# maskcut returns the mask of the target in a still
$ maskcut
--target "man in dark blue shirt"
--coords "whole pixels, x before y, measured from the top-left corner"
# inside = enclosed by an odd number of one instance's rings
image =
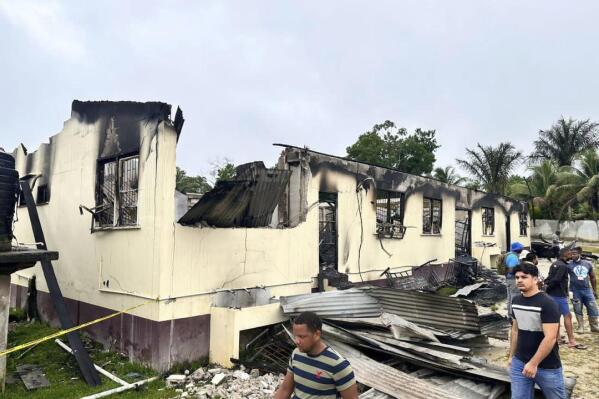
[[[581,258],[582,247],[577,247],[572,252],[572,259],[568,265],[568,270],[570,278],[570,289],[573,294],[573,306],[578,325],[577,332],[584,333],[584,325],[583,306],[587,308],[590,327],[592,332],[599,332],[599,312],[596,300],[597,296],[596,289],[596,279],[592,264],[588,261]]]
[[[535,383],[539,385],[546,399],[566,399],[565,386],[557,341],[559,326],[560,315],[557,304],[546,294],[538,289],[538,268],[534,265],[526,262],[514,268],[516,284],[522,293],[513,299],[512,308],[512,316],[513,322],[510,337],[510,354],[509,358],[511,385],[511,399],[533,399]]]

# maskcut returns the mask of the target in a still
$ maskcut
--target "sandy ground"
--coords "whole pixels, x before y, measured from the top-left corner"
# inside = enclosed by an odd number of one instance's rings
[[[560,355],[566,376],[576,377],[577,381],[572,397],[574,399],[599,399],[599,333],[589,333],[588,319],[585,314],[585,328],[587,332],[584,334],[575,334],[578,343],[586,345],[589,349],[583,350],[570,349],[565,345],[560,345]],[[488,360],[494,363],[507,366],[509,343],[505,341],[490,339],[495,349],[487,351],[483,354]],[[540,260],[539,265],[539,271],[546,277],[551,263],[546,260]],[[506,302],[499,304],[498,313],[507,314]],[[562,335],[566,335],[562,320]],[[574,327],[576,330],[576,321],[574,321]]]

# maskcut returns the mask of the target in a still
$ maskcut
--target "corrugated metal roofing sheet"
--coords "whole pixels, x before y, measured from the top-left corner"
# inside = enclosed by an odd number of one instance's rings
[[[329,342],[336,351],[349,361],[352,366],[357,380],[362,383],[379,391],[396,398],[435,399],[454,399],[455,396],[447,393],[428,382],[409,375],[394,368],[380,363],[353,349],[347,345],[330,339]]]
[[[377,299],[385,312],[396,314],[414,323],[442,330],[453,329],[458,329],[475,333],[480,333],[479,318],[475,303],[461,298],[452,298],[430,293],[375,287],[365,287],[359,289]]]
[[[262,162],[247,163],[237,167],[235,179],[227,181],[219,181],[212,190],[204,194],[198,202],[178,221],[182,224],[192,224],[204,222],[211,226],[222,227],[261,227],[268,226],[275,208],[289,181],[290,171],[279,169],[266,169]]]
[[[360,290],[356,289],[350,289],[341,291],[331,291],[319,293],[299,295],[280,298],[281,305],[285,314],[296,315],[305,311],[310,311],[315,313],[324,318],[335,317],[344,317],[359,318],[378,317],[382,314],[381,306],[375,298]]]

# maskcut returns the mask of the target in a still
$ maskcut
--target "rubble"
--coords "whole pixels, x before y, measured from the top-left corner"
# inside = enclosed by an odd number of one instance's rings
[[[269,373],[261,375],[258,369],[252,369],[248,374],[243,365],[237,370],[230,370],[222,368],[199,368],[188,375],[172,375],[167,378],[167,386],[172,387],[177,387],[178,398],[219,399],[262,399],[271,398],[284,376],[283,374],[276,375]]]

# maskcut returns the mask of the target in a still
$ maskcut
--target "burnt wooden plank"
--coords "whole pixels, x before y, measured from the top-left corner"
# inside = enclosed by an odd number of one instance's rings
[[[69,316],[63,296],[54,271],[51,261],[45,258],[41,263],[42,268],[53,304],[63,329],[68,329],[75,326]],[[66,334],[82,374],[87,384],[91,386],[96,386],[101,384],[100,378],[77,332]],[[26,203],[35,241],[39,250],[47,250],[47,247],[43,231],[37,210],[28,181],[20,181],[21,189]]]

